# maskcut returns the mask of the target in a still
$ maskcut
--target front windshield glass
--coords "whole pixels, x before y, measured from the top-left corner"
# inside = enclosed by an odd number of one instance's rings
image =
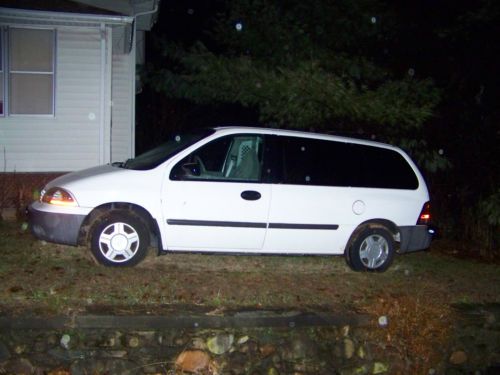
[[[204,138],[216,132],[212,129],[204,129],[202,130],[194,131],[181,134],[175,134],[168,139],[165,143],[142,154],[133,159],[128,160],[120,167],[136,170],[146,170],[155,168],[174,155],[192,145],[203,138]]]

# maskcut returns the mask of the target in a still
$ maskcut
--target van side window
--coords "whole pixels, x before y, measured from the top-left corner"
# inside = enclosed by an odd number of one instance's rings
[[[284,184],[291,184],[327,186],[360,187],[400,189],[416,189],[418,185],[418,180],[410,166],[400,154],[392,150],[371,146],[333,141],[295,137],[283,137],[283,144]]]
[[[418,180],[413,170],[401,154],[389,149],[360,145],[352,145],[354,149],[352,153],[362,155],[362,175],[363,179],[360,181],[359,186],[379,188],[406,189],[412,190],[417,189],[419,185]]]
[[[259,135],[236,135],[222,137],[212,141],[196,150],[176,164],[172,170],[170,177],[173,180],[202,180],[241,181],[260,182],[263,157],[263,138]]]

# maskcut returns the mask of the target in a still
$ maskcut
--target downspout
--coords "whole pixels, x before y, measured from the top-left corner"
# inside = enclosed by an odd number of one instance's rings
[[[100,27],[100,54],[101,59],[100,80],[100,121],[99,144],[100,156],[99,161],[100,165],[105,164],[105,120],[105,101],[106,89],[105,85],[106,73],[106,31],[105,24],[101,22]]]
[[[136,86],[136,50],[134,38],[135,38],[135,31],[136,25],[135,18],[132,27],[132,42],[129,53],[132,53],[133,65],[131,81],[131,93],[132,99],[131,112],[132,110],[131,117],[131,143],[130,147],[131,153],[130,157],[135,157],[136,126],[135,124],[136,102],[136,92],[135,94]]]

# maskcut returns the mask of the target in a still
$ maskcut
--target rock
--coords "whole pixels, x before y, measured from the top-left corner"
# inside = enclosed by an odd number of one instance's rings
[[[449,359],[449,362],[454,365],[460,365],[465,363],[468,359],[467,354],[463,351],[459,350],[452,353]]]
[[[25,352],[26,350],[26,345],[22,344],[19,344],[14,347],[14,352],[19,355]]]
[[[174,346],[176,338],[177,333],[173,330],[168,331],[164,332],[158,334],[157,339],[158,343],[162,346]]]
[[[189,341],[189,339],[188,337],[184,335],[179,335],[181,336],[176,336],[173,340],[173,345],[181,347],[187,345]]]
[[[219,355],[224,353],[228,351],[231,347],[234,341],[234,334],[219,334],[208,339],[206,344],[208,349],[211,353]]]
[[[357,354],[360,359],[364,359],[366,356],[366,352],[363,346],[361,344],[358,349]]]
[[[131,336],[127,338],[127,346],[131,348],[137,348],[139,346],[140,342],[139,338],[136,336]]]
[[[139,331],[135,333],[144,340],[148,342],[148,343],[152,343],[155,341],[156,333],[155,331]]]
[[[378,323],[380,327],[386,327],[388,324],[388,317],[384,315],[382,316],[380,316],[378,320]]]
[[[284,353],[284,357],[288,360],[293,361],[301,359],[309,358],[314,356],[314,351],[313,344],[306,336],[301,338],[297,338],[292,341],[290,351]]]
[[[263,357],[265,358],[275,353],[276,352],[276,348],[271,344],[263,344],[259,349],[260,352]]]
[[[195,373],[199,372],[208,371],[210,364],[210,356],[206,352],[199,350],[186,350],[181,353],[177,358],[175,362],[175,367],[182,371],[190,372]]]
[[[241,346],[239,349],[239,351],[243,353],[247,353],[252,355],[256,353],[259,349],[259,346],[257,342],[253,340],[249,340],[249,341],[242,345]]]
[[[249,336],[245,335],[246,336],[239,337],[237,341],[237,344],[240,345],[244,344],[249,340]]]
[[[345,339],[344,340],[344,354],[346,359],[351,359],[354,355],[355,351],[355,347],[354,343],[351,339],[347,338]]]
[[[207,349],[207,347],[205,341],[201,338],[197,337],[192,340],[191,347],[194,349],[203,350]]]
[[[100,345],[101,347],[110,348],[114,347],[117,345],[117,341],[115,337],[113,336],[109,336],[103,342],[102,341]]]
[[[70,335],[66,334],[65,334],[61,337],[60,342],[60,344],[63,348],[68,350],[70,345],[71,339]]]
[[[382,374],[388,372],[389,369],[387,365],[381,362],[375,362],[373,365],[373,369],[372,374],[376,375],[377,374]]]
[[[348,337],[349,335],[350,330],[350,326],[348,325],[346,325],[341,328],[341,333],[343,337]]]

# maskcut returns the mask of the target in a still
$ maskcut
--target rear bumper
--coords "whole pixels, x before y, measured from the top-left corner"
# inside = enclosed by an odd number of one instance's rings
[[[29,226],[31,231],[37,238],[51,242],[72,245],[77,245],[80,228],[86,216],[82,215],[42,211],[36,208],[34,203],[28,207],[28,212]]]
[[[404,253],[409,252],[427,249],[430,245],[433,237],[427,225],[417,225],[413,226],[405,226],[399,227],[401,237],[400,242],[400,252]]]

